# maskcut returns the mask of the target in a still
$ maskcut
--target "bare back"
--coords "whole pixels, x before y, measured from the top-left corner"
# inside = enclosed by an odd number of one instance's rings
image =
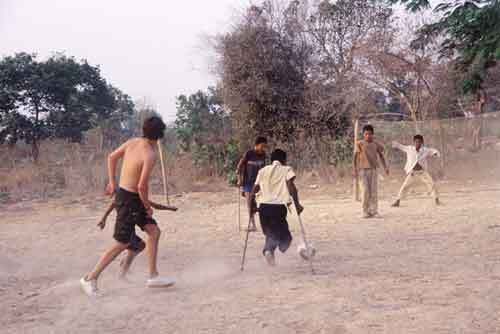
[[[144,166],[146,161],[156,161],[156,152],[147,141],[142,138],[134,138],[125,143],[123,160],[122,165],[120,179],[120,187],[131,192],[138,192],[139,183],[142,175]]]

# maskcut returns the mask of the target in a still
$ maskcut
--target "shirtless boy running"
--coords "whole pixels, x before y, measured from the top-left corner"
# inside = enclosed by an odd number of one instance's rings
[[[97,281],[100,275],[111,262],[132,243],[135,235],[135,225],[139,226],[148,236],[146,243],[146,251],[148,256],[149,278],[145,284],[149,287],[155,287],[172,285],[176,282],[172,279],[160,277],[157,267],[157,260],[158,244],[160,236],[160,230],[152,217],[153,213],[152,207],[149,197],[149,181],[151,173],[157,159],[155,148],[157,144],[157,140],[162,138],[166,126],[160,118],[152,117],[145,120],[143,127],[143,137],[130,139],[108,156],[108,171],[109,183],[106,189],[107,195],[112,195],[116,188],[116,168],[119,160],[123,159],[119,187],[115,197],[115,202],[117,213],[114,235],[115,242],[101,257],[93,270],[80,280],[81,287],[88,296],[96,296],[98,292]]]

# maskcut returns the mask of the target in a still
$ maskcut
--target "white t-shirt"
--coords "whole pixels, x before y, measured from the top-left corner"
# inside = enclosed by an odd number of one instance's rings
[[[414,146],[409,146],[403,145],[397,142],[393,142],[392,146],[406,153],[407,157],[406,165],[404,169],[407,174],[410,174],[418,163],[424,170],[428,170],[427,159],[431,156],[440,156],[439,151],[435,149],[422,146],[418,152]]]
[[[296,176],[291,166],[284,166],[278,161],[273,161],[273,163],[261,169],[258,174],[255,184],[260,186],[260,190],[256,197],[257,202],[260,204],[277,204],[286,205],[291,203],[291,197],[287,186],[287,182]]]

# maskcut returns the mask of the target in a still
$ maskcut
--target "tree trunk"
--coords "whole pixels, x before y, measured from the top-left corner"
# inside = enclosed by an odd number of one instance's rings
[[[33,130],[32,147],[32,157],[34,162],[36,163],[38,162],[39,154],[39,147],[38,143],[39,133],[39,109],[38,104],[39,103],[35,102],[35,122]]]
[[[439,175],[442,179],[444,176],[446,165],[446,147],[445,145],[446,141],[444,137],[445,136],[443,127],[442,122],[441,120],[437,120],[439,128],[438,132],[439,134],[440,154],[441,152],[440,165],[440,171]]]
[[[104,129],[101,121],[101,125],[99,127],[99,148],[100,152],[103,152],[104,150],[105,141],[104,138]]]
[[[37,163],[39,158],[39,147],[38,142],[36,138],[34,138],[31,145],[31,151],[32,157],[34,162]]]
[[[473,120],[472,143],[471,148],[473,152],[479,151],[482,145],[481,140],[481,136],[482,120],[481,116],[485,102],[485,95],[483,90],[480,90],[477,95],[477,105],[475,111]]]
[[[355,201],[360,201],[360,192],[359,177],[353,176],[353,196]],[[359,123],[359,119],[355,117],[354,124],[354,134],[353,143],[354,141],[353,160],[354,158],[354,153],[355,153],[358,142]]]

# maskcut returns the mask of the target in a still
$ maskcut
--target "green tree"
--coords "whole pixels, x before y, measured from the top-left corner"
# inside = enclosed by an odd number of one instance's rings
[[[38,159],[38,147],[40,140],[51,137],[68,139],[74,142],[80,142],[83,137],[83,132],[101,125],[106,121],[112,119],[118,122],[122,120],[133,112],[133,104],[129,97],[107,83],[101,75],[99,68],[90,65],[85,61],[77,61],[73,58],[58,54],[45,61],[38,61],[35,55],[21,53],[0,60],[0,142],[8,142],[12,144],[19,140],[23,140],[32,145],[32,153],[34,160]]]
[[[225,125],[230,121],[224,111],[222,98],[216,88],[210,87],[207,92],[199,91],[189,96],[181,95],[177,97],[177,111],[175,125],[177,136],[183,150],[190,151],[193,145],[200,147],[205,143],[216,142],[224,135]]]
[[[311,51],[305,38],[300,23],[300,14],[298,1],[291,1],[284,10],[277,9],[273,1],[267,0],[260,6],[250,6],[246,13],[232,30],[226,34],[219,36],[216,50],[220,60],[221,77],[224,90],[224,101],[229,107],[236,126],[240,131],[240,137],[245,139],[260,134],[283,141],[292,140],[301,124],[305,121],[304,113],[306,82],[306,65],[309,60]]]
[[[450,0],[448,1],[440,1],[434,9],[441,16],[438,21],[424,26],[420,29],[419,36],[414,43],[415,48],[423,47],[429,41],[433,39],[438,35],[445,36],[441,45],[441,55],[455,57],[460,69],[467,75],[462,84],[463,93],[474,93],[480,90],[486,70],[494,65],[500,57],[500,0]],[[431,8],[431,0],[389,0],[390,2],[405,4],[408,10],[413,11]]]
[[[184,95],[177,97],[177,111],[176,120],[174,125],[178,141],[182,150],[189,153],[197,166],[203,168],[205,173],[213,175],[227,175],[230,180],[235,178],[230,174],[234,169],[239,155],[237,142],[231,136],[231,121],[228,114],[225,112],[221,97],[220,90],[210,87],[207,92],[199,91],[188,96]]]

